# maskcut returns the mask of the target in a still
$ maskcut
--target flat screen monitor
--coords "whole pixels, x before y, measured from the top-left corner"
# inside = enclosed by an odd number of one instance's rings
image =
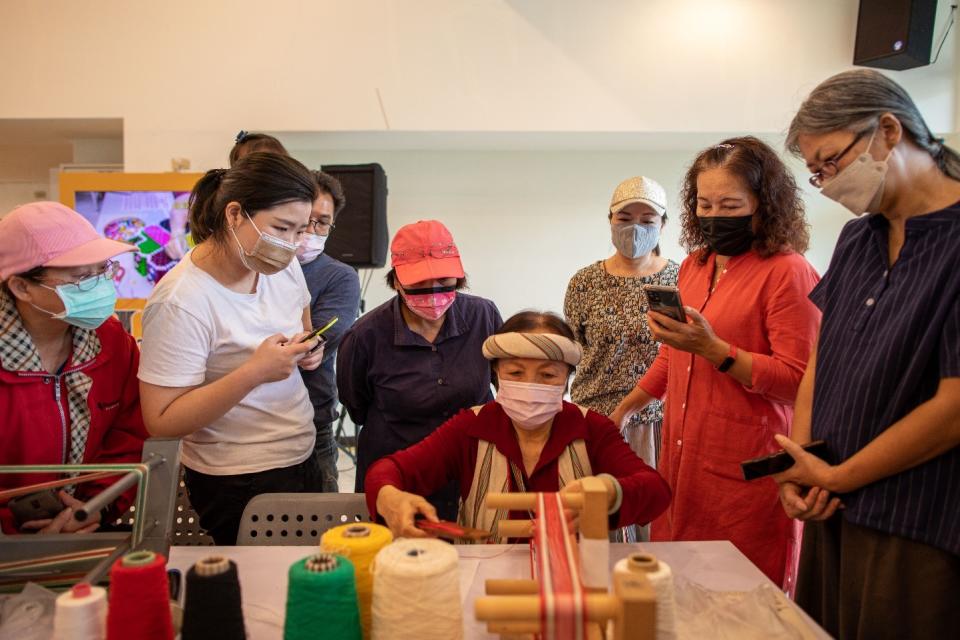
[[[191,190],[201,174],[164,173],[157,174],[109,173],[65,173],[60,175],[60,200],[88,219],[104,237],[134,245],[137,251],[121,255],[116,259],[120,266],[116,281],[118,297],[122,299],[145,299],[167,272],[175,266],[192,244],[189,234],[188,203]]]

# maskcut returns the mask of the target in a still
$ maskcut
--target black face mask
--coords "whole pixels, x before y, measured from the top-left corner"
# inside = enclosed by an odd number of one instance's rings
[[[750,250],[755,237],[752,230],[752,224],[753,216],[724,217],[698,216],[698,221],[705,240],[711,249],[720,256],[737,256]]]

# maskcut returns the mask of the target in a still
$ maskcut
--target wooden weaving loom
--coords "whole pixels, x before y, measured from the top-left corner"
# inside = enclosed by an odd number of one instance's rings
[[[610,590],[608,526],[608,497],[603,480],[591,477],[581,480],[583,492],[570,494],[492,493],[486,496],[485,508],[536,512],[536,531],[533,520],[504,520],[499,523],[499,536],[506,538],[531,538],[531,579],[486,580],[485,595],[475,601],[475,615],[478,620],[487,623],[488,632],[507,636],[529,638],[533,633],[546,640],[654,640],[656,596],[653,588],[643,571],[614,575]],[[576,535],[568,530],[562,509],[579,511],[580,546],[576,541]]]

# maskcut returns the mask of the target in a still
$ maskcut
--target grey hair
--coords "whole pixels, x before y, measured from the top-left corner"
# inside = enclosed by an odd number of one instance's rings
[[[910,96],[899,84],[875,70],[858,69],[840,73],[829,78],[816,87],[802,104],[790,125],[785,147],[795,155],[800,155],[798,137],[804,134],[822,134],[843,130],[859,133],[871,129],[882,114],[891,113],[899,120],[907,135],[917,146],[929,153],[943,173],[956,180],[960,180],[960,153],[945,145],[943,139],[934,136]]]

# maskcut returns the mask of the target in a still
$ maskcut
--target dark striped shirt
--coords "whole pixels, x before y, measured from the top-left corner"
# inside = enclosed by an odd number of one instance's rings
[[[940,379],[960,376],[960,202],[947,209],[907,220],[905,242],[895,265],[888,267],[888,220],[877,214],[848,223],[843,229],[827,273],[809,297],[823,312],[817,359],[812,422],[812,438],[827,440],[832,463],[845,461],[885,430],[935,395]],[[960,556],[960,448],[955,448],[931,461],[878,481],[844,496],[846,518],[854,523],[929,544]]]

